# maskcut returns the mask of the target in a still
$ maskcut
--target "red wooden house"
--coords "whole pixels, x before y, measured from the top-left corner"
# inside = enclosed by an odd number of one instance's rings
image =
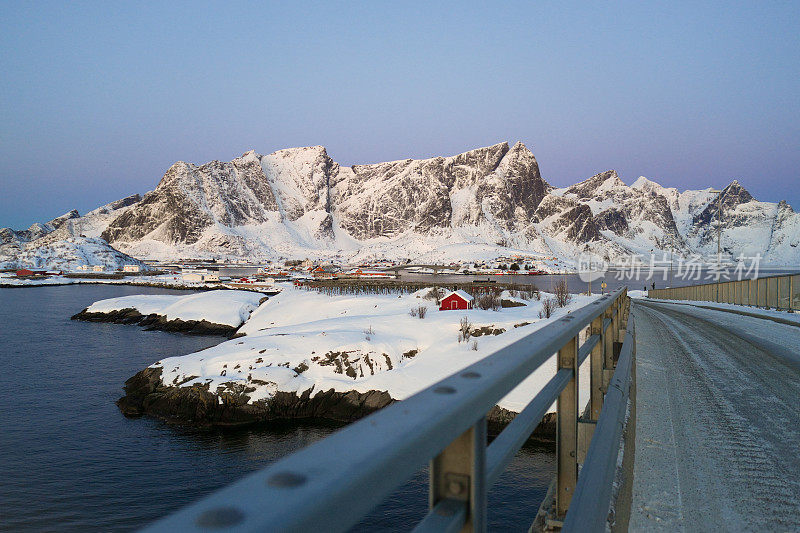
[[[440,311],[447,310],[465,310],[472,309],[473,307],[474,298],[469,294],[462,290],[458,290],[448,293],[445,297],[441,299]]]
[[[21,269],[16,271],[16,276],[19,277],[44,276],[46,272],[42,270]]]

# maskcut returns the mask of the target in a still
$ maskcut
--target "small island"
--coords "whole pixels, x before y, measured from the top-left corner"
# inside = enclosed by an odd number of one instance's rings
[[[305,419],[322,419],[347,423],[409,396],[534,331],[577,306],[585,305],[594,296],[570,295],[560,308],[557,296],[532,289],[528,292],[500,290],[477,296],[434,288],[403,294],[333,294],[287,285],[280,294],[261,302],[238,329],[234,338],[196,353],[159,360],[126,381],[125,394],[117,403],[126,416],[152,415],[170,422],[205,427],[235,427]],[[499,432],[555,372],[555,364],[551,359],[488,413],[491,432]],[[89,307],[83,315],[103,309],[107,316],[123,316],[131,306],[127,302],[99,303]],[[214,298],[213,292],[183,303],[184,307],[194,306],[192,318],[211,316],[200,309]],[[554,417],[549,414],[533,438],[550,439],[554,433]],[[140,315],[152,314],[159,303],[145,301],[161,297],[127,297],[145,299],[136,305]],[[463,308],[452,308],[460,293],[467,299]],[[588,390],[588,379],[581,385]]]

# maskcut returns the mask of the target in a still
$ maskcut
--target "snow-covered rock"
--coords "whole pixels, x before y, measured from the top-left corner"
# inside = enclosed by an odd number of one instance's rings
[[[144,316],[153,314],[164,317],[168,320],[199,321],[205,320],[211,323],[225,325],[237,328],[243,324],[264,298],[262,294],[249,291],[227,290],[216,290],[187,295],[133,295],[101,300],[93,303],[85,311],[89,313],[108,313],[132,308]]]

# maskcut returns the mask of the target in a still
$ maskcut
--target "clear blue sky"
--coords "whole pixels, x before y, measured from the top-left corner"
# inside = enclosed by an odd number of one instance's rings
[[[609,169],[616,169],[628,184],[641,175],[678,188],[721,187],[736,178],[760,200],[787,200],[800,211],[800,2],[669,2],[647,6],[640,2],[456,3],[446,5],[406,2],[245,3],[79,2],[3,2],[0,7],[0,226],[24,227],[75,208],[82,212],[129,194],[151,190],[174,161],[228,160],[248,150],[266,153],[286,147],[321,144],[337,162],[348,164],[452,154],[505,140],[522,140],[536,155],[544,178],[558,187]]]

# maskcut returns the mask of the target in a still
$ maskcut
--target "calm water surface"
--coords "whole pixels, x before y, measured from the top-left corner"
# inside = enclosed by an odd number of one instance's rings
[[[132,294],[188,294],[182,291],[123,286],[87,285],[0,290],[0,530],[37,530],[126,531],[140,527],[244,475],[333,432],[335,427],[305,425],[230,432],[202,431],[170,426],[150,418],[126,419],[113,404],[121,395],[125,379],[158,359],[192,352],[222,342],[222,337],[200,337],[155,331],[149,332],[135,326],[78,322],[68,318],[96,300]],[[551,449],[525,447],[489,494],[490,528],[495,531],[526,531],[554,471],[554,457]],[[423,471],[399,490],[355,529],[374,531],[405,531],[425,514],[427,481]]]

